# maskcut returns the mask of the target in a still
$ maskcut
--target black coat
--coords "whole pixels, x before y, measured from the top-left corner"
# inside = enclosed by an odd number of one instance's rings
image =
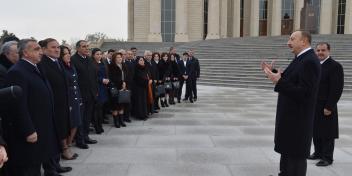
[[[343,69],[342,65],[331,58],[329,58],[322,64],[321,77],[317,101],[315,118],[314,125],[314,137],[321,138],[326,138],[331,139],[339,137],[338,122],[338,116],[337,103],[339,100],[343,91],[344,81],[344,76]],[[333,112],[329,117],[324,116],[323,109],[325,108]]]
[[[159,80],[159,71],[158,66],[154,60],[149,61],[151,62],[145,61],[145,64],[148,70],[148,72],[151,77],[150,79],[154,80],[152,81],[157,80]]]
[[[165,81],[165,80],[168,76],[169,78],[171,77],[171,73],[172,69],[170,62],[168,61],[165,62],[163,59],[161,59],[158,64],[159,78],[159,80]]]
[[[53,119],[54,113],[54,104],[52,92],[50,85],[44,75],[37,72],[34,66],[26,61],[22,59],[12,67],[6,76],[6,86],[17,85],[22,88],[23,94],[16,103],[10,105],[8,115],[4,119],[3,127],[5,140],[7,141],[8,147],[9,161],[16,165],[26,165],[39,164],[58,154],[59,148],[58,138],[54,129],[54,123]],[[38,141],[34,144],[26,142],[26,137],[30,135],[36,131],[38,135]]]
[[[134,83],[135,85],[133,90],[134,102],[134,114],[136,118],[144,119],[147,115],[147,99],[148,81],[149,83],[148,76],[148,71],[146,67],[142,67],[138,65],[136,65],[134,77]]]
[[[77,53],[71,57],[71,63],[73,64],[77,71],[80,90],[82,98],[84,102],[96,99],[98,91],[98,80],[96,67],[94,64],[92,59],[88,57],[84,58],[83,58]]]
[[[128,77],[128,75],[127,68],[125,64],[122,64],[122,71],[116,64],[110,64],[109,67],[109,76],[110,80],[118,90],[122,89],[122,85],[124,81],[125,82],[127,86],[126,86],[128,89],[128,86],[126,82],[126,77]],[[124,79],[122,81],[122,72],[123,70],[124,75]]]
[[[0,88],[4,87],[5,78],[5,74],[6,75],[9,68],[13,66],[13,63],[9,61],[7,57],[3,54],[0,54]]]
[[[294,157],[304,158],[309,157],[313,132],[313,126],[315,107],[321,71],[321,67],[318,59],[312,48],[292,61],[283,73],[281,78],[275,86],[275,91],[279,93],[278,98],[276,119],[275,132],[275,151],[283,155],[287,155]]]
[[[70,121],[68,91],[68,81],[65,74],[63,66],[58,67],[57,64],[48,57],[44,55],[41,61],[38,65],[43,71],[43,73],[49,81],[51,88],[53,92],[54,104],[54,122],[57,133],[60,140],[65,139],[69,135],[70,127]]]
[[[192,56],[190,60],[191,60],[191,61],[194,65],[195,77],[198,78],[200,77],[200,67],[199,60],[193,56]]]

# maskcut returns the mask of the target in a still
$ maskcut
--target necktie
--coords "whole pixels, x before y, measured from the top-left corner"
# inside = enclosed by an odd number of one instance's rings
[[[58,61],[58,60],[53,61],[55,62],[59,70],[61,70],[61,67]]]

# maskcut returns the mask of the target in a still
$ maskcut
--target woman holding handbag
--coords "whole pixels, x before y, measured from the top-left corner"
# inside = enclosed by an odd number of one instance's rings
[[[169,106],[167,102],[167,100],[169,97],[170,90],[172,87],[170,76],[171,66],[169,60],[169,54],[165,52],[161,54],[161,59],[158,65],[159,71],[159,79],[162,80],[161,85],[162,83],[165,87],[165,93],[160,95],[161,105],[163,107],[167,107]]]
[[[126,77],[128,73],[127,70],[126,66],[122,63],[123,59],[122,57],[122,53],[117,52],[112,55],[112,61],[110,65],[109,66],[109,77],[111,82],[110,86],[117,89],[118,90],[127,90]],[[119,126],[126,127],[126,125],[123,118],[124,110],[126,109],[127,105],[122,103],[119,103],[117,97],[112,97],[112,114],[114,122],[114,126],[117,128],[121,128]],[[113,96],[115,95],[110,95]]]
[[[169,102],[169,104],[175,104],[175,102],[174,98],[178,96],[177,95],[179,87],[179,82],[178,78],[180,74],[180,72],[178,64],[176,59],[176,55],[175,54],[171,54],[170,56],[171,74],[170,74],[172,85],[172,89],[170,93]]]

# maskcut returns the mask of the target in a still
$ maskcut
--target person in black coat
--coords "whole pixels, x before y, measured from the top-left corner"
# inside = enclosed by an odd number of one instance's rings
[[[153,92],[152,90],[153,98],[153,103],[149,104],[148,105],[148,113],[152,114],[154,113],[158,113],[157,109],[155,105],[156,97],[155,92],[159,76],[158,67],[156,63],[152,60],[153,54],[151,51],[147,50],[146,50],[144,54],[145,59],[145,63],[149,74],[150,75],[150,79],[153,80],[152,85]]]
[[[124,112],[124,121],[129,123],[131,122],[130,117],[130,115],[133,115],[134,111],[134,96],[133,92],[134,88],[134,79],[133,81],[134,76],[134,72],[136,65],[136,63],[134,59],[134,55],[132,51],[130,50],[129,50],[125,53],[127,53],[126,59],[124,63],[126,65],[127,73],[126,82],[128,86],[129,90],[131,90],[131,103],[128,105],[127,106]]]
[[[103,107],[106,102],[108,102],[109,98],[108,96],[107,87],[110,81],[108,78],[108,67],[104,63],[102,60],[102,51],[98,48],[94,48],[92,51],[92,57],[94,65],[95,65],[98,79],[98,94],[96,104],[95,102],[94,117],[92,123],[94,126],[96,133],[96,134],[100,134],[104,132],[104,130],[102,126],[104,119],[103,115],[104,115],[103,111]]]
[[[284,72],[280,70],[275,73],[272,70],[272,65],[262,62],[262,68],[267,76],[275,85],[275,91],[279,93],[277,107],[275,131],[275,151],[281,154],[280,165],[280,175],[291,175],[302,176],[306,175],[307,165],[307,158],[310,153],[311,144],[313,133],[313,125],[316,101],[320,77],[321,69],[319,61],[314,51],[310,46],[311,42],[311,36],[308,32],[300,31],[295,31],[290,37],[288,41],[288,46],[295,55],[295,59],[291,62]]]
[[[98,80],[97,75],[96,68],[93,63],[93,60],[88,56],[90,55],[88,42],[84,40],[81,40],[76,43],[76,48],[77,52],[71,58],[72,63],[75,67],[77,71],[80,91],[81,93],[83,104],[82,123],[82,127],[79,127],[78,132],[76,138],[76,146],[82,149],[88,149],[88,144],[94,144],[98,142],[88,137],[89,132],[89,128],[94,112],[94,106],[98,93]]]
[[[24,176],[40,176],[40,168],[42,163],[47,161],[59,153],[59,142],[54,126],[54,101],[51,87],[42,70],[35,65],[40,62],[42,53],[41,48],[35,40],[29,39],[25,39],[18,42],[19,54],[22,59],[11,68],[5,78],[6,86],[19,85],[22,89],[22,95],[17,101],[10,105],[3,122],[4,137],[7,142],[9,157],[7,169],[9,175]]]
[[[4,85],[4,79],[6,74],[10,67],[12,67],[19,59],[19,57],[17,47],[17,42],[15,41],[10,41],[5,43],[1,46],[0,55],[0,87],[1,89]]]
[[[71,56],[70,49],[64,45],[60,46],[60,55],[59,60],[62,64],[68,83],[68,96],[69,100],[70,118],[70,134],[67,140],[68,147],[69,146],[71,146],[77,131],[77,128],[82,125],[81,110],[83,105],[81,96],[78,83],[78,78],[77,73],[75,68],[71,63]],[[79,156],[76,154],[71,154],[74,158],[75,157]],[[66,158],[62,157],[65,159],[69,159],[70,158]]]
[[[169,59],[169,54],[167,53],[162,53],[161,55],[161,59],[159,63],[158,62],[159,76],[159,80],[161,80],[161,84],[170,83],[171,83],[171,67]],[[167,99],[169,98],[170,89],[166,89],[165,92],[165,94],[160,95],[161,106],[164,107],[168,107]]]
[[[178,61],[178,65],[180,70],[179,75],[180,85],[178,90],[177,99],[177,100],[179,104],[181,99],[182,93],[182,89],[185,82],[186,82],[187,85],[189,70],[190,66],[189,68],[190,61],[188,61],[189,55],[187,52],[183,53],[183,57],[182,60]],[[193,103],[193,100],[192,101]]]
[[[109,71],[110,69],[109,75],[111,83],[111,86],[113,86],[118,90],[127,90],[128,88],[126,80],[126,77],[128,77],[128,73],[126,65],[123,62],[122,53],[114,53],[112,56],[112,61],[110,65],[109,66]],[[120,128],[120,126],[125,127],[127,126],[124,122],[124,111],[127,109],[128,105],[118,103],[117,100],[112,98],[112,114],[114,122],[114,125],[116,128]]]
[[[199,79],[200,75],[200,67],[199,60],[195,57],[194,56],[194,52],[191,48],[191,50],[189,50],[190,61],[193,63],[194,67],[194,76],[191,77],[191,83],[193,96],[193,100],[196,101],[197,101],[197,79]]]
[[[171,73],[170,77],[172,84],[172,89],[170,93],[169,102],[169,104],[175,104],[175,97],[177,97],[179,87],[177,87],[174,86],[177,84],[178,81],[178,86],[179,86],[179,80],[180,70],[177,61],[176,54],[171,54],[170,57],[170,66],[171,68],[170,73]]]
[[[63,69],[58,60],[60,53],[59,43],[55,39],[49,38],[41,41],[44,55],[43,56],[40,63],[38,65],[43,71],[51,86],[53,92],[54,108],[54,121],[55,129],[57,133],[59,140],[58,142],[61,143],[61,150],[64,158],[73,158],[70,154],[71,152],[68,147],[67,140],[69,135],[70,127],[69,111],[68,100],[68,93],[67,80]],[[58,175],[57,172],[67,172],[73,169],[70,167],[61,167],[59,163],[60,161],[60,155],[56,155],[58,156],[52,158],[51,161],[43,163],[43,167],[45,171],[45,175]]]
[[[137,62],[134,75],[134,85],[135,83],[134,90],[134,95],[135,101],[134,114],[136,118],[141,120],[145,120],[148,118],[147,111],[147,93],[149,84],[152,84],[152,80],[149,79],[148,74],[148,70],[146,69],[145,62],[143,57],[139,57],[136,61]]]
[[[338,120],[338,116],[337,103],[339,100],[343,91],[344,81],[344,74],[342,65],[338,62],[334,60],[330,57],[330,45],[324,42],[317,44],[316,48],[316,52],[320,60],[321,65],[322,69],[316,108],[314,123],[313,141],[314,145],[315,151],[308,159],[320,159],[320,161],[315,165],[320,166],[327,166],[333,163],[333,156],[335,140],[339,137]]]
[[[154,80],[153,82],[155,86],[155,88],[156,90],[158,85],[159,86],[162,81],[160,80],[158,64],[160,60],[160,54],[157,52],[156,52],[152,54],[152,59],[151,63],[153,68],[154,68],[155,72]],[[160,96],[158,91],[158,94],[155,94],[154,101],[154,106],[156,110],[160,110],[159,102]],[[157,90],[154,91],[154,92],[155,93]]]

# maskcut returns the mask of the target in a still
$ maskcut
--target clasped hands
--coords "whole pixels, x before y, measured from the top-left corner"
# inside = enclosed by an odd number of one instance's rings
[[[282,71],[280,68],[277,72],[273,72],[274,66],[274,62],[276,61],[272,61],[270,64],[264,61],[261,62],[261,67],[263,71],[266,75],[268,79],[270,79],[274,84],[278,84],[277,83],[281,78]]]

